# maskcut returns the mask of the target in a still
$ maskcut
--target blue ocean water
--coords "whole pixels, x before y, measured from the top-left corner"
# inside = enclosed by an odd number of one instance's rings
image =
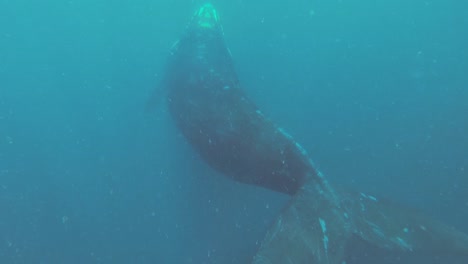
[[[233,182],[210,169],[190,147],[173,124],[163,104],[152,114],[145,112],[145,106],[152,91],[159,83],[170,47],[182,33],[193,12],[203,1],[103,1],[17,1],[0,0],[0,263],[248,263],[273,220],[288,198],[262,189]],[[468,233],[468,49],[468,4],[461,0],[365,1],[219,1],[213,1],[220,14],[227,43],[232,52],[241,82],[252,99],[306,148],[319,167],[333,184],[351,187],[422,209],[429,215]]]

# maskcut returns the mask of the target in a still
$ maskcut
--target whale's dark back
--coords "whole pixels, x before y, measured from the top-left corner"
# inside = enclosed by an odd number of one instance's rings
[[[230,53],[225,44],[221,28],[203,28],[190,25],[185,34],[174,47],[164,81],[169,91],[168,102],[170,111],[177,125],[187,139],[201,155],[211,166],[236,180],[251,184],[255,184],[281,192],[291,194],[295,193],[309,175],[315,173],[304,152],[296,146],[295,142],[280,130],[262,114],[253,102],[246,97],[239,84]]]

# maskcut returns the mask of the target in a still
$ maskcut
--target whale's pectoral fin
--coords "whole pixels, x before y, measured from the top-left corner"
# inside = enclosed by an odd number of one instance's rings
[[[468,237],[463,233],[406,208],[384,201],[363,193],[343,193],[338,197],[342,199],[339,206],[332,204],[318,192],[308,191],[304,188],[296,194],[268,232],[253,262],[257,264],[264,263],[293,263],[297,264],[306,263],[321,264],[388,263],[415,263],[415,261],[424,261],[424,263],[450,263],[455,264],[468,263]]]
[[[351,217],[355,229],[351,242],[347,244],[349,257],[354,259],[361,258],[358,248],[363,245],[363,249],[368,253],[373,251],[372,247],[376,248],[374,253],[381,251],[378,255],[386,255],[387,260],[390,255],[401,263],[411,263],[416,259],[425,259],[426,263],[468,263],[468,236],[461,232],[440,222],[436,221],[413,209],[408,208],[362,193],[348,193],[342,195],[344,208]],[[456,260],[449,262],[447,258]]]

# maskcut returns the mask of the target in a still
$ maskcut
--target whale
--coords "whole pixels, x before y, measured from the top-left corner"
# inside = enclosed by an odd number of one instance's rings
[[[207,3],[198,8],[181,36],[171,49],[160,85],[164,89],[167,107],[176,126],[193,148],[210,167],[235,181],[264,188],[290,196],[289,202],[273,222],[256,253],[251,259],[251,263],[259,264],[290,263],[337,264],[362,263],[414,263],[420,261],[427,263],[468,263],[468,236],[462,232],[412,209],[370,194],[338,188],[329,183],[323,173],[316,168],[308,152],[289,134],[263,113],[245,92],[238,78],[231,53],[225,42],[223,30],[218,13],[212,4]]]

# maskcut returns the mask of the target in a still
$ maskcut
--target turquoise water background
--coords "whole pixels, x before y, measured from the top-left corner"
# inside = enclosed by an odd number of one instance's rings
[[[171,46],[182,33],[192,14],[203,1],[162,0],[110,1],[99,0],[59,1],[0,0],[0,263],[246,263],[254,253],[267,229],[288,198],[263,189],[232,182],[210,169],[189,146],[174,126],[163,104],[151,114],[144,111],[151,91],[158,85]],[[265,1],[220,1],[211,1],[217,7],[241,82],[248,93],[263,111],[295,137],[308,151],[321,170],[336,185],[345,186],[421,209],[430,215],[468,233],[468,2],[459,0]]]

